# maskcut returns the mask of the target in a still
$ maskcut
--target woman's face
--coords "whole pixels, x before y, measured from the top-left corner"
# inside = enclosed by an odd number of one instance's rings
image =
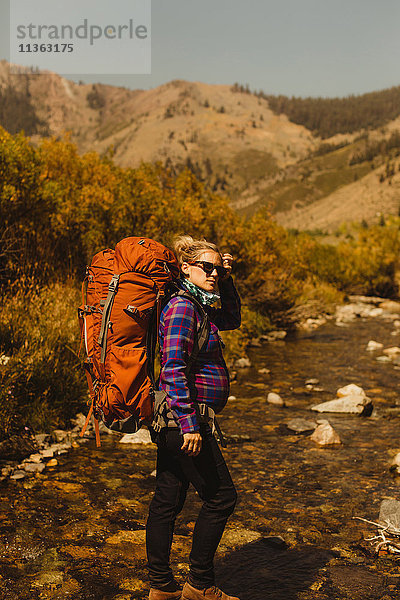
[[[214,269],[211,274],[207,274],[202,267],[202,261],[222,266],[221,256],[216,252],[210,250],[204,252],[196,259],[195,264],[183,263],[181,267],[182,271],[190,282],[202,289],[209,292],[213,292],[217,290],[218,276],[217,271]]]

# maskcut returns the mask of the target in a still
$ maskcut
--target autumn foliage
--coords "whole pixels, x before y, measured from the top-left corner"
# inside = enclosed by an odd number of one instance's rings
[[[13,428],[16,414],[20,424],[27,421],[37,429],[50,425],[65,425],[81,401],[83,387],[76,353],[78,346],[75,312],[80,279],[93,254],[105,247],[113,247],[122,238],[133,235],[150,237],[169,245],[174,234],[183,233],[206,237],[234,255],[236,281],[244,302],[244,323],[242,331],[229,338],[232,356],[242,352],[249,338],[264,332],[275,322],[285,325],[292,323],[296,308],[310,304],[318,311],[341,299],[344,293],[355,292],[392,295],[396,294],[395,269],[400,240],[398,224],[394,221],[384,227],[362,228],[352,238],[335,245],[324,245],[311,235],[289,232],[276,224],[265,209],[246,221],[231,208],[227,199],[214,194],[188,170],[176,175],[160,165],[143,164],[137,169],[122,168],[113,163],[111,151],[103,157],[93,152],[81,156],[69,139],[45,139],[35,148],[23,134],[12,136],[0,127],[0,287],[3,309],[0,319],[0,356],[11,357],[6,365],[0,365],[0,436]]]

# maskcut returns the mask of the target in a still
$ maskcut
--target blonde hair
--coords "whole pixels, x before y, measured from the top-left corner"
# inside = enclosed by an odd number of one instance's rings
[[[222,260],[221,254],[217,246],[203,238],[204,239],[195,239],[188,235],[182,235],[174,237],[173,249],[180,266],[185,262],[189,263],[194,262],[199,259],[202,254],[207,251],[213,251],[220,255]]]

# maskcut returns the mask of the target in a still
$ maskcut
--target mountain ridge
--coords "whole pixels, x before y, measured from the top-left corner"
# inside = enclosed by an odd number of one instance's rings
[[[398,171],[400,164],[396,163],[398,148],[379,151],[380,145],[392,134],[400,131],[400,117],[375,130],[340,133],[327,139],[317,136],[301,124],[292,123],[287,115],[274,113],[267,98],[233,86],[174,80],[150,90],[134,90],[101,84],[77,84],[52,72],[36,73],[22,67],[19,75],[11,75],[8,62],[0,60],[0,124],[13,133],[13,127],[21,129],[25,117],[25,128],[34,143],[49,135],[59,137],[68,132],[80,152],[96,151],[103,155],[112,148],[114,162],[125,167],[136,167],[142,162],[161,162],[176,170],[188,167],[213,190],[228,195],[233,206],[250,214],[263,205],[268,205],[278,221],[289,227],[304,229],[324,228],[331,231],[340,221],[364,219],[373,220],[376,212],[394,212],[396,203]],[[339,205],[330,223],[324,214],[324,198],[335,198]],[[363,158],[375,143],[375,158],[352,163],[357,154]],[[380,179],[387,168],[395,171],[385,184]],[[376,201],[376,210],[370,209]]]

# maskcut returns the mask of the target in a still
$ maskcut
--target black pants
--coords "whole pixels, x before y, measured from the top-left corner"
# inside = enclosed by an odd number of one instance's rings
[[[235,507],[237,495],[230,474],[218,445],[208,426],[201,426],[202,442],[202,449],[197,457],[190,457],[180,450],[184,439],[178,429],[163,429],[157,437],[157,470],[155,495],[150,505],[146,531],[147,554],[150,582],[152,587],[162,589],[174,580],[169,561],[175,521],[176,517],[183,508],[189,483],[192,483],[203,502],[193,533],[192,549],[189,558],[190,569],[189,574],[189,583],[200,589],[214,585],[214,574],[213,559],[228,519]]]

